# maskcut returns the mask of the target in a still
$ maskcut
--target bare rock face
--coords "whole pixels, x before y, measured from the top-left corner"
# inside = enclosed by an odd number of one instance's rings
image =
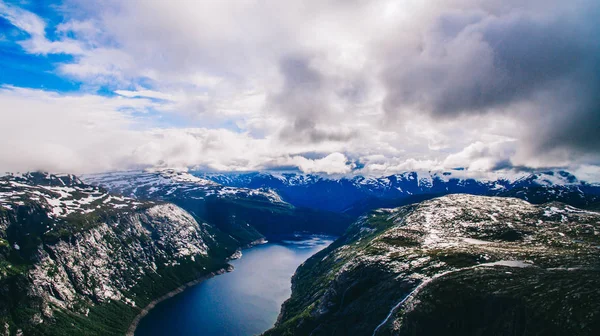
[[[427,335],[450,334],[473,335],[497,334],[502,335],[546,335],[550,334],[593,335],[600,331],[600,293],[595,289],[600,283],[600,214],[557,203],[534,205],[520,199],[476,196],[458,194],[441,197],[402,208],[377,210],[354,223],[342,238],[307,261],[294,275],[292,297],[285,303],[277,326],[265,334],[323,335],[340,334],[365,335]]]
[[[64,308],[71,308],[80,300],[103,302],[114,300],[121,300],[135,306],[135,298],[126,299],[128,290],[136,285],[138,280],[147,273],[155,271],[159,262],[165,265],[176,265],[180,259],[202,258],[208,256],[208,249],[203,239],[212,239],[207,231],[202,228],[188,213],[170,203],[154,206],[121,219],[118,223],[103,223],[91,230],[74,235],[69,242],[63,241],[39,249],[39,261],[29,273],[34,285],[32,289],[33,294],[44,297],[46,302]],[[155,239],[149,239],[154,233]]]
[[[198,222],[195,217],[178,206],[168,203],[141,201],[108,193],[104,188],[88,185],[71,175],[55,176],[50,174],[35,173],[0,177],[0,312],[0,320],[10,335],[22,330],[26,334],[77,334],[77,322],[91,324],[83,329],[90,334],[119,334],[124,328],[111,326],[113,319],[120,318],[126,330],[127,321],[151,300],[189,281],[226,267],[225,259],[240,247],[234,240],[207,223]],[[64,329],[65,315],[72,319],[69,331]]]

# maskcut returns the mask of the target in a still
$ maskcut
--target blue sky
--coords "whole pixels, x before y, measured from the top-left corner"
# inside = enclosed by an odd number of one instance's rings
[[[595,21],[600,5],[591,0],[577,0],[567,6],[562,1],[436,0],[425,6],[420,1],[377,1],[344,4],[334,1],[226,1],[222,2],[160,1],[0,1],[0,107],[5,121],[0,129],[7,139],[0,147],[0,170],[41,170],[87,172],[161,166],[192,167],[214,170],[258,170],[292,166],[304,172],[383,175],[410,170],[444,170],[462,166],[471,174],[507,174],[525,170],[563,168],[596,177],[599,163],[598,106],[595,96],[600,83],[592,74],[600,62],[600,48]]]
[[[0,16],[0,63],[2,70],[0,74],[0,80],[3,85],[8,85],[66,92],[79,90],[81,86],[81,82],[61,76],[56,74],[56,64],[60,63],[73,62],[73,56],[66,54],[54,54],[50,55],[32,54],[23,49],[19,42],[26,40],[30,37],[28,33],[14,26],[10,21]],[[58,22],[61,20],[56,11],[38,4],[37,6],[28,5],[24,7],[44,17],[50,24]],[[54,29],[48,29],[49,36],[53,33]],[[18,2],[13,2],[13,4],[18,4]]]

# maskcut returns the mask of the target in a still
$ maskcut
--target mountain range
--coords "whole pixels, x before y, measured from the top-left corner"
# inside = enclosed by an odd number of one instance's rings
[[[352,216],[316,207],[306,207],[301,204],[297,205],[284,201],[274,189],[231,186],[224,185],[207,179],[195,176],[186,171],[168,170],[119,172],[83,176],[84,180],[95,185],[100,185],[115,193],[141,199],[159,200],[174,203],[194,215],[207,220],[239,241],[242,246],[264,238],[273,238],[299,231],[340,235],[353,220]]]
[[[436,174],[408,173],[379,178],[351,177],[336,178],[313,175],[261,173],[217,174],[166,169],[107,173],[81,176],[35,172],[0,176],[0,324],[8,335],[124,335],[131,327],[131,322],[158,298],[204,278],[232,269],[226,261],[239,256],[239,250],[268,240],[284,239],[298,232],[332,234],[342,237],[298,269],[293,281],[293,296],[284,306],[276,327],[270,334],[328,333],[330,324],[342,331],[348,321],[359,321],[357,330],[366,335],[396,300],[425,294],[443,273],[461,270],[456,287],[475,279],[468,273],[481,271],[477,265],[505,261],[533,261],[536,267],[513,270],[490,268],[499,274],[518,273],[529,283],[555,273],[543,273],[556,268],[594,268],[597,255],[598,216],[595,212],[580,210],[570,205],[593,208],[599,200],[599,185],[581,181],[567,172],[549,172],[529,175],[516,179],[481,180],[460,178],[448,173]],[[380,327],[382,333],[401,332],[405,326],[426,327],[426,320],[406,320],[401,304]],[[597,273],[582,272],[567,273],[586,280]],[[572,278],[564,277],[550,284],[571,286]],[[424,311],[441,317],[448,313],[427,307]],[[378,290],[386,290],[386,295],[375,295]],[[522,308],[537,309],[538,303]],[[406,294],[423,287],[412,296]],[[486,273],[482,280],[495,276]],[[427,245],[434,238],[436,246]],[[373,210],[383,207],[396,210]],[[469,196],[465,194],[505,197]]]
[[[213,173],[191,172],[196,176],[224,185],[235,187],[274,190],[286,201],[296,206],[346,213],[353,216],[357,216],[371,209],[404,205],[447,194],[462,193],[477,195],[517,197],[538,204],[554,201],[558,201],[578,207],[588,207],[600,202],[600,184],[582,181],[567,171],[550,171],[519,175],[513,178],[499,177],[495,179],[479,179],[468,177],[462,170],[444,172],[410,172],[382,177],[366,177],[362,176],[334,178],[320,175],[308,175],[293,173],[272,173],[266,172],[217,174]]]
[[[125,333],[134,317],[153,300],[187,283],[228,269],[227,258],[235,255],[241,243],[214,226],[173,204],[161,201],[141,200],[109,193],[106,189],[85,183],[73,175],[56,175],[45,173],[8,174],[0,178],[0,320],[6,334],[47,335],[117,335]]]

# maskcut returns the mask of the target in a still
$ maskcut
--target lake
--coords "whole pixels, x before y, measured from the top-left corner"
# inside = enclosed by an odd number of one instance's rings
[[[260,245],[243,251],[243,257],[230,263],[236,268],[231,272],[211,278],[179,294],[156,305],[140,322],[135,332],[135,336],[172,335],[217,335],[222,336],[231,335],[240,336],[260,334],[273,326],[277,318],[282,304],[291,294],[291,277],[299,265],[311,256],[331,243],[333,239],[329,237],[317,236],[307,236]]]

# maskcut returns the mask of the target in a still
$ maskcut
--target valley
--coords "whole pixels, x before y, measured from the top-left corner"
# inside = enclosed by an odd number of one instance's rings
[[[176,327],[184,334],[194,334],[201,329],[208,335],[295,334],[405,335],[414,333],[437,334],[427,320],[447,315],[458,321],[480,319],[448,312],[475,312],[482,305],[505,314],[487,321],[484,325],[440,324],[440,328],[457,328],[455,332],[468,333],[485,326],[490,333],[498,324],[519,328],[531,328],[515,322],[514,316],[535,326],[549,323],[556,330],[584,335],[597,328],[588,322],[598,308],[592,301],[579,301],[588,310],[574,310],[572,299],[586,295],[597,282],[600,214],[555,201],[594,203],[597,185],[581,182],[566,173],[555,173],[562,178],[550,180],[548,173],[512,181],[499,189],[500,182],[447,180],[459,190],[446,185],[449,195],[438,197],[436,183],[418,182],[409,195],[386,194],[392,186],[374,182],[353,184],[354,191],[369,185],[369,193],[378,195],[377,202],[365,195],[360,213],[309,205],[285,193],[291,186],[262,185],[256,189],[222,184],[184,171],[156,170],[76,176],[43,173],[9,174],[0,179],[1,268],[2,322],[9,334],[58,335],[121,335],[133,330],[130,324],[137,316],[141,317],[136,335],[161,335]],[[337,195],[342,198],[349,194],[347,182],[309,178],[300,184],[320,204]],[[546,319],[556,311],[531,315],[543,306],[550,310],[562,305],[574,315],[563,324],[554,325]],[[528,198],[535,195],[541,206],[513,197],[477,196],[497,193]],[[556,289],[555,295],[541,298],[536,282]],[[451,193],[476,184],[473,195]],[[470,300],[453,299],[453,287]],[[321,183],[345,185],[342,189],[322,188]],[[321,235],[342,236],[325,248],[331,241]],[[390,205],[387,209],[376,209],[381,202]],[[168,298],[154,305],[156,299],[168,294]],[[147,316],[139,314],[151,303]],[[293,274],[291,298],[288,281]]]
[[[297,267],[309,257],[331,243],[331,237],[313,236],[299,236],[287,240],[255,246],[251,249],[242,251],[242,258],[232,261],[233,271],[205,281],[184,291],[176,296],[158,304],[140,323],[135,334],[141,336],[165,335],[177,331],[177,335],[201,335],[212,336],[257,335],[272,327],[276,321],[281,305],[290,295],[290,279]]]
[[[600,336],[600,75],[600,0],[511,0],[359,1],[253,0],[231,1],[157,0],[0,0],[0,336]]]

